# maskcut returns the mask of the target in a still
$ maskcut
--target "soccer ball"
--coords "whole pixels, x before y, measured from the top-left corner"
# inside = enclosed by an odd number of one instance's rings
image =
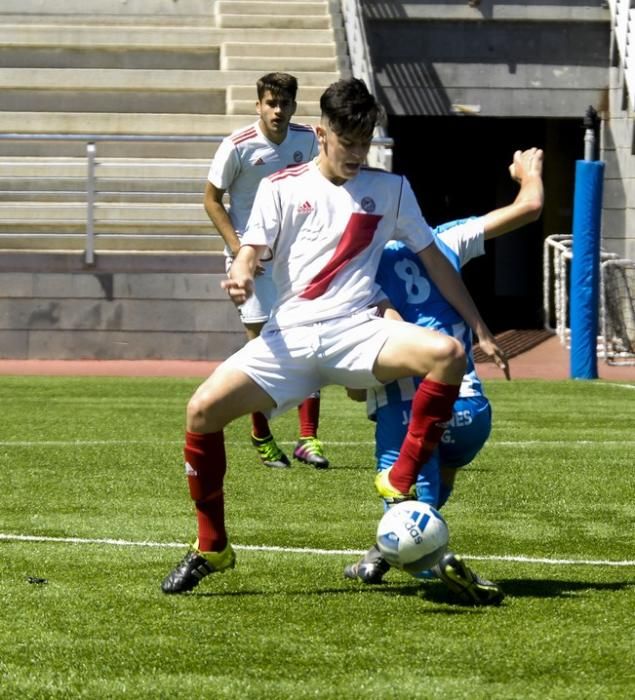
[[[449,532],[446,521],[438,511],[429,505],[415,501],[406,501],[394,505],[385,512],[379,523],[377,531],[377,545],[383,557],[390,565],[415,575],[435,565],[447,550],[449,539]]]

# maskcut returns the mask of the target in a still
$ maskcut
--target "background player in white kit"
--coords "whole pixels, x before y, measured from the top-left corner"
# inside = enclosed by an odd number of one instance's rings
[[[239,249],[241,236],[244,232],[258,186],[262,178],[288,166],[307,162],[317,155],[319,149],[315,132],[311,127],[290,122],[296,109],[297,79],[286,73],[269,73],[258,79],[256,110],[259,116],[255,123],[234,132],[222,141],[210,167],[204,201],[205,209],[225,242],[226,266],[227,271]],[[270,262],[259,261],[253,296],[237,309],[249,340],[258,336],[271,311],[276,295],[275,285],[272,279]],[[294,458],[318,468],[328,467],[321,441],[317,437],[320,403],[319,391],[304,400],[299,407],[300,438],[294,450]],[[267,418],[260,412],[252,415],[252,441],[263,463],[271,467],[288,467],[290,462],[273,438]],[[226,191],[230,194],[230,210],[225,209],[222,197]]]
[[[317,131],[321,149],[319,157],[307,164],[286,169],[261,181],[241,246],[223,286],[237,305],[251,297],[258,261],[270,250],[273,256],[273,276],[279,296],[261,335],[225,361],[195,392],[187,406],[185,454],[189,490],[197,510],[198,536],[195,545],[162,583],[164,593],[181,593],[193,589],[204,576],[233,567],[236,559],[225,527],[223,482],[227,466],[223,430],[232,420],[256,410],[274,416],[296,405],[299,400],[329,383],[366,389],[404,377],[423,376],[413,400],[410,425],[397,461],[375,485],[383,498],[398,501],[411,496],[420,465],[425,463],[438,443],[452,410],[466,366],[463,345],[452,337],[408,323],[381,318],[374,306],[382,294],[374,279],[385,244],[391,239],[402,240],[419,256],[434,281],[478,336],[485,351],[501,366],[505,358],[481,318],[460,277],[433,242],[433,234],[423,218],[408,181],[403,176],[363,167],[380,113],[379,106],[362,81],[355,79],[334,82],[321,96],[322,121]]]

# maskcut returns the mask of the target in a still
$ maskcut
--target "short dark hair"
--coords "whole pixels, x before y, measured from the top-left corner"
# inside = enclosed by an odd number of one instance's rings
[[[273,72],[262,76],[256,83],[258,100],[262,100],[266,91],[269,91],[275,98],[282,94],[288,95],[291,99],[295,101],[298,88],[297,78],[287,73],[277,72]]]
[[[320,97],[320,106],[323,117],[327,119],[334,132],[339,136],[345,133],[357,133],[361,135],[371,137],[376,125],[383,121],[383,109],[369,91],[364,81],[356,78],[343,79],[331,84]]]

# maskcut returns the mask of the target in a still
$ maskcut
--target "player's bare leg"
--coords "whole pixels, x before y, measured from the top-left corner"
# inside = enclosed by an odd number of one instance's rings
[[[403,323],[403,329],[397,327],[378,355],[373,371],[379,381],[386,382],[406,376],[420,376],[424,377],[413,398],[410,423],[397,460],[390,469],[378,473],[375,483],[378,491],[388,505],[411,498],[415,498],[414,485],[421,466],[426,463],[439,441],[452,414],[452,408],[458,394],[465,368],[465,353],[461,343],[451,337],[423,328]]]
[[[237,417],[256,411],[266,411],[274,407],[274,403],[270,396],[241,371],[221,365],[197,390],[188,403],[184,452],[189,491],[196,508],[198,527],[198,535],[195,544],[173,571],[163,580],[162,589],[165,593],[182,593],[193,589],[201,579],[211,573],[223,571],[234,566],[235,556],[225,529],[223,482],[227,467],[223,433],[224,427]]]

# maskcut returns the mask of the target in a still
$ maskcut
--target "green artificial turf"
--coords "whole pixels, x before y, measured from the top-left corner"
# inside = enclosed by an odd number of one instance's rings
[[[358,698],[635,698],[635,544],[635,388],[599,382],[491,381],[486,386],[494,408],[494,429],[486,448],[458,478],[455,493],[444,510],[451,532],[451,544],[480,574],[500,582],[508,596],[500,608],[472,608],[457,603],[439,581],[421,582],[392,569],[383,585],[369,587],[342,578],[343,567],[371,544],[382,507],[373,490],[373,428],[360,404],[351,403],[337,386],[324,391],[320,430],[332,467],[320,472],[295,462],[289,471],[263,468],[249,443],[249,421],[243,418],[225,430],[229,463],[226,487],[228,529],[238,553],[237,569],[205,579],[192,594],[165,597],[158,586],[195,536],[195,520],[183,473],[182,442],[185,405],[196,380],[0,377],[0,697],[5,698]],[[291,454],[298,421],[293,411],[272,423],[277,437]]]

